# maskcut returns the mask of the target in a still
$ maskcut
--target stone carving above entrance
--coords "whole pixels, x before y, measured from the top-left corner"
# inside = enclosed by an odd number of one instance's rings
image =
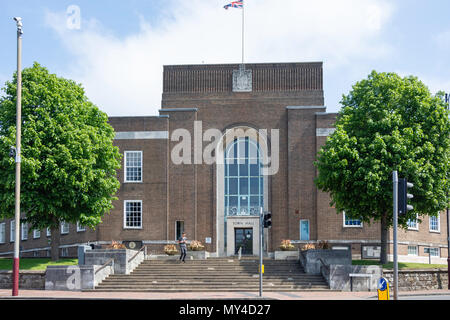
[[[240,66],[239,70],[233,70],[233,92],[251,92],[252,90],[252,70],[247,70],[245,69],[245,65],[240,65]]]

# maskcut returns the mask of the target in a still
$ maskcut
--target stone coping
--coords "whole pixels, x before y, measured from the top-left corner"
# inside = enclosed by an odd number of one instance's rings
[[[46,270],[19,270],[19,274],[45,274]],[[7,273],[13,273],[13,270],[0,270],[0,273],[4,274]]]
[[[399,269],[398,272],[409,273],[413,273],[415,272],[419,273],[428,272],[448,272],[448,269],[444,268],[431,268],[429,269]],[[394,269],[383,269],[383,272],[389,273],[394,272]]]

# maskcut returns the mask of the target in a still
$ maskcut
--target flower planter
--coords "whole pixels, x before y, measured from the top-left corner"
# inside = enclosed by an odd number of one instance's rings
[[[280,251],[275,251],[274,255],[274,259],[277,260],[298,260],[299,258],[299,254],[298,250],[282,250]]]
[[[199,260],[203,260],[208,258],[209,256],[209,252],[202,250],[204,251],[188,251],[187,254],[187,259]]]

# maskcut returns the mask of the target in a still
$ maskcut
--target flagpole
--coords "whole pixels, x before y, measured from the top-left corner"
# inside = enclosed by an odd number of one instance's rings
[[[242,7],[242,65],[244,65],[244,12],[245,8],[244,1],[242,1],[243,6]]]

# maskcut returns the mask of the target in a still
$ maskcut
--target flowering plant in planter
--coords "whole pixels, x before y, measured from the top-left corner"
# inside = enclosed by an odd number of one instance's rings
[[[291,251],[295,250],[295,246],[292,244],[290,240],[282,240],[281,242],[280,249],[283,251]]]
[[[328,242],[326,241],[321,241],[316,244],[310,243],[305,244],[301,249],[302,251],[313,250],[323,250],[330,249],[330,246]]]
[[[200,241],[194,240],[190,242],[189,246],[189,250],[196,251],[201,251],[205,249],[205,248]]]
[[[126,246],[125,245],[120,243],[117,241],[112,240],[111,245],[109,245],[108,244],[107,249],[126,249]]]
[[[301,250],[303,251],[312,250],[316,249],[316,245],[312,243],[308,243],[306,244],[303,246],[302,246]]]
[[[328,242],[326,241],[320,241],[317,245],[317,249],[322,249],[327,250],[325,249],[330,249],[330,246]]]
[[[175,255],[178,251],[175,245],[171,244],[167,244],[169,245],[164,246],[164,252],[168,255]]]

